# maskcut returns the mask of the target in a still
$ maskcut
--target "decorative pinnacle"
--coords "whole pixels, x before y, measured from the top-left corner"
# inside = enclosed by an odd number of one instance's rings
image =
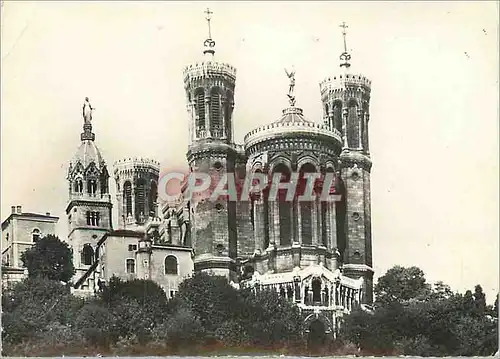
[[[294,93],[293,95],[295,84],[295,71],[292,66],[292,70],[290,73],[285,67],[285,72],[290,81],[289,87],[289,91],[287,95],[289,99],[290,106],[293,107],[295,106],[296,99],[295,98]]]
[[[208,7],[205,12],[208,26],[208,38],[204,41],[204,45],[205,49],[202,53],[206,54],[208,53],[212,55],[215,53],[214,46],[215,48],[215,41],[212,39],[211,34],[211,16],[213,13]]]
[[[351,55],[349,54],[347,50],[346,39],[346,30],[348,27],[345,23],[344,21],[340,26],[343,30],[342,32],[344,44],[344,51],[340,56],[340,60],[343,61],[340,65],[340,67],[344,67],[349,68],[350,66],[349,60],[351,59]]]

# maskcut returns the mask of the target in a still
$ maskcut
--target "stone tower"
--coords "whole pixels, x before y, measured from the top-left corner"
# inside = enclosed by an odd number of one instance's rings
[[[187,99],[187,106],[189,117],[189,142],[187,158],[191,172],[199,172],[208,173],[215,180],[225,173],[233,173],[238,152],[233,142],[233,130],[232,115],[234,104],[234,94],[236,75],[235,68],[227,64],[214,61],[215,47],[215,41],[211,38],[210,23],[211,11],[206,11],[209,30],[209,35],[204,44],[204,58],[202,62],[188,66],[184,71],[184,86]],[[231,279],[235,278],[236,271],[235,260],[237,252],[236,203],[223,199],[217,201],[201,200],[190,203],[190,211],[192,234],[192,241],[195,252],[195,270],[209,270],[214,273],[227,276]]]
[[[350,61],[351,57],[347,50],[345,39],[346,24],[342,24],[344,40],[344,52],[340,55],[341,65],[341,70],[337,75],[328,78],[320,83],[321,96],[324,112],[324,123],[341,132],[342,136],[342,151],[339,157],[339,169],[341,180],[342,201],[337,203],[337,209],[341,214],[344,231],[340,231],[339,248],[343,256],[344,265],[343,269],[345,275],[355,278],[363,277],[364,281],[364,303],[372,303],[372,288],[373,284],[371,220],[370,177],[370,172],[372,164],[369,153],[368,136],[369,108],[371,81],[363,76],[350,71]]]
[[[144,225],[148,218],[156,218],[158,215],[158,202],[157,204],[159,171],[160,165],[156,160],[147,159],[130,158],[115,162],[114,167],[114,176],[116,184],[117,194],[118,214],[119,228],[133,227],[137,225]]]
[[[86,272],[95,261],[95,252],[97,243],[106,232],[112,230],[112,208],[111,197],[109,193],[109,176],[106,164],[100,152],[95,143],[95,135],[92,131],[92,108],[87,97],[83,107],[84,126],[81,135],[81,143],[76,153],[70,162],[67,179],[69,187],[69,200],[66,210],[68,218],[69,233],[68,238],[73,251],[73,258],[77,279]]]

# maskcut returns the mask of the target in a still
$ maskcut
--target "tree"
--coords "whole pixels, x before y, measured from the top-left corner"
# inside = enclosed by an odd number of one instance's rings
[[[78,312],[75,321],[75,328],[90,345],[108,345],[114,339],[113,335],[113,331],[115,324],[115,319],[110,311],[97,302],[90,302],[82,307]]]
[[[195,319],[199,321],[209,336],[215,337],[215,331],[226,321],[235,318],[239,313],[241,309],[241,299],[238,291],[230,285],[225,277],[212,275],[201,272],[194,274],[192,277],[185,280],[180,284],[175,303],[184,305],[186,308],[190,309]]]
[[[114,330],[116,337],[128,337],[134,334],[141,344],[150,339],[154,329],[163,323],[167,316],[167,298],[165,293],[161,287],[156,283],[150,280],[138,279],[127,281],[123,281],[116,277],[112,277],[107,285],[104,285],[100,296],[101,301],[109,308],[111,314],[115,319]]]
[[[40,277],[63,282],[69,282],[75,272],[72,260],[72,252],[67,243],[62,242],[57,236],[52,235],[48,235],[38,241],[29,249],[22,253],[21,258],[25,267],[27,267],[29,277]]]
[[[166,307],[167,299],[166,294],[162,288],[157,283],[150,280],[139,279],[135,279],[127,281],[124,281],[114,275],[106,286],[105,284],[99,297],[105,302],[109,304],[122,300],[124,298],[133,299],[144,305],[151,303],[162,307]]]
[[[71,295],[69,286],[60,283],[46,278],[37,277],[35,278],[28,278],[23,281],[18,283],[9,291],[2,296],[3,322],[4,329],[3,338],[6,342],[13,343],[19,342],[25,339],[30,339],[43,332],[47,326],[54,324],[67,325],[73,323],[77,312],[83,304],[82,300]]]
[[[243,300],[242,307],[240,314],[240,325],[247,334],[248,340],[250,340],[252,345],[269,346],[284,344],[295,344],[300,340],[301,336],[303,319],[297,306],[288,300],[279,295],[276,291],[270,290],[264,290],[260,291],[255,291],[241,292]]]
[[[379,306],[388,304],[393,302],[397,302],[401,303],[412,299],[423,300],[432,292],[429,284],[427,284],[422,270],[416,267],[411,267],[407,268],[399,266],[395,266],[387,271],[382,277],[380,277],[374,289],[376,296],[375,304]]]
[[[474,307],[476,311],[478,314],[482,314],[485,312],[486,306],[486,298],[482,288],[480,285],[475,285],[475,290],[473,295],[474,299]]]

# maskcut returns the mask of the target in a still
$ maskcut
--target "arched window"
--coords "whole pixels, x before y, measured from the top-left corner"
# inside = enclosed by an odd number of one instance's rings
[[[151,181],[148,200],[149,210],[149,215],[155,218],[156,214],[156,210],[157,192],[157,185],[155,181]]]
[[[83,182],[81,178],[77,178],[74,185],[74,191],[77,193],[81,194],[83,191]]]
[[[354,148],[359,147],[359,121],[357,112],[358,106],[357,108],[357,104],[354,100],[350,100],[348,108],[347,127],[347,140],[348,146]]]
[[[202,136],[205,130],[205,98],[204,89],[202,88],[198,88],[195,94],[195,110],[196,118],[195,122],[196,128],[196,133],[197,137],[198,137]]]
[[[286,200],[287,189],[279,189],[277,198],[278,204],[279,224],[280,232],[280,245],[290,245],[292,242],[292,207],[290,201]],[[281,173],[281,182],[288,183],[290,179],[290,171],[288,167],[284,164],[280,164],[276,166],[273,172],[273,177],[275,173]]]
[[[126,216],[131,215],[132,215],[132,186],[130,181],[126,181],[124,184],[123,190],[124,196],[123,194],[124,200],[124,204],[125,208]]]
[[[300,228],[301,232],[302,244],[308,245],[312,245],[313,229],[313,225],[312,214],[315,207],[313,201],[304,201],[299,201],[300,211],[300,222],[301,220]],[[305,191],[309,191],[307,184],[307,180],[305,176],[306,173],[314,173],[315,169],[314,165],[307,163],[300,168],[299,177],[299,185],[297,188],[298,192],[297,195],[302,195]]]
[[[177,275],[178,273],[178,265],[177,258],[174,256],[170,255],[165,258],[165,274],[172,274]]]
[[[108,188],[108,178],[107,173],[102,173],[100,179],[101,190],[101,194],[107,194],[109,189]]]
[[[97,190],[97,184],[95,179],[92,179],[87,181],[87,191],[89,195],[95,195]]]
[[[135,272],[135,259],[126,259],[126,270],[127,274],[134,274]]]
[[[313,300],[313,302],[321,302],[321,280],[318,278],[314,278],[312,281]]]
[[[231,141],[232,139],[232,123],[231,119],[232,115],[232,108],[234,99],[233,98],[233,94],[231,91],[227,91],[226,94],[226,99],[224,105],[224,117],[225,123],[224,121],[226,135],[227,139]]]
[[[210,132],[213,137],[222,137],[221,114],[221,105],[220,92],[219,88],[216,87],[211,90],[210,97]]]
[[[325,103],[324,108],[324,118],[327,119],[327,122],[330,127],[331,127],[332,124],[329,119],[329,107],[328,103]]]
[[[336,178],[335,189],[337,194],[341,195],[341,200],[335,202],[336,218],[335,216],[336,224],[337,242],[337,246],[342,258],[342,256],[346,247],[346,212],[347,208],[346,203],[346,195],[345,186],[341,178]]]
[[[327,207],[329,203],[322,200],[321,205],[321,224],[322,222],[321,231],[321,238],[322,242],[325,247],[330,248],[331,246],[329,242],[329,238],[327,236],[327,224],[330,219],[327,216]],[[334,168],[330,167],[329,166],[326,170],[327,173],[332,173],[334,172]]]
[[[87,265],[92,265],[94,261],[94,251],[91,245],[89,244],[85,244],[82,251],[82,264]]]
[[[40,239],[40,230],[36,228],[34,230],[33,228],[32,235],[32,239],[33,243],[36,242]]]
[[[335,101],[333,107],[333,116],[334,128],[341,132],[342,134],[342,102],[339,101]]]
[[[146,219],[145,218],[146,204],[147,197],[146,192],[146,180],[144,179],[139,179],[137,182],[137,186],[135,192],[135,201],[136,215],[136,219],[139,223]]]

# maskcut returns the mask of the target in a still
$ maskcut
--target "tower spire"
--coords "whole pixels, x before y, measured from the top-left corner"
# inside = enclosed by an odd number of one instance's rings
[[[206,54],[204,55],[209,54],[213,56],[215,52],[215,41],[212,39],[211,34],[211,16],[213,13],[208,7],[205,11],[206,16],[205,19],[207,20],[208,28],[208,36],[206,40],[204,42],[204,49],[203,53]]]
[[[344,21],[340,26],[343,30],[342,31],[344,46],[344,51],[340,56],[340,60],[342,61],[340,65],[340,67],[344,67],[348,68],[350,67],[350,63],[349,62],[352,56],[348,53],[347,49],[346,40],[346,30],[348,27]]]
[[[95,135],[92,131],[92,123],[91,125],[92,117],[92,111],[96,109],[91,106],[91,105],[88,97],[86,97],[84,102],[82,111],[84,122],[83,129],[84,131],[85,132],[81,133],[81,139],[82,141],[87,140],[95,141]]]

